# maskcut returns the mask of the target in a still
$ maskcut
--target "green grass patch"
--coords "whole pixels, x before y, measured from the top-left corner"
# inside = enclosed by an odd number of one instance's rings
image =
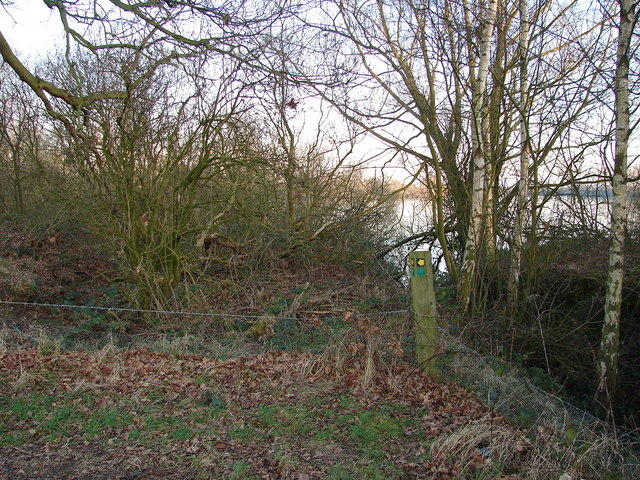
[[[0,446],[18,446],[24,444],[28,436],[26,433],[23,432],[21,433],[10,434],[6,433],[0,433]]]
[[[173,438],[177,441],[186,441],[190,440],[195,437],[196,433],[193,429],[187,426],[181,426],[173,430],[171,434]]]
[[[41,427],[44,432],[48,434],[48,439],[58,439],[64,437],[71,429],[74,424],[76,424],[81,415],[79,412],[75,411],[73,407],[67,404],[56,405],[48,418],[42,423]]]
[[[351,471],[346,466],[340,465],[334,465],[329,467],[327,471],[328,476],[327,477],[328,480],[360,480],[361,478],[355,472]]]
[[[336,435],[331,431],[326,430],[318,432],[314,435],[314,439],[318,441],[319,442],[324,443],[329,441]]]
[[[184,419],[175,415],[168,414],[163,410],[158,409],[147,412],[144,416],[144,420],[145,430],[154,431],[169,431],[174,428],[181,426],[184,422]]]
[[[60,398],[49,395],[33,395],[31,396],[23,396],[13,399],[6,399],[0,405],[0,444],[8,444],[15,445],[24,443],[33,435],[44,435],[48,441],[64,438],[83,416],[64,396]]]
[[[260,477],[252,473],[253,469],[252,465],[246,460],[239,460],[234,462],[231,473],[230,480],[250,480],[259,479]]]
[[[230,439],[237,441],[244,444],[248,443],[252,440],[256,440],[260,439],[264,436],[262,432],[255,428],[248,426],[242,426],[240,427],[233,427],[228,430],[227,434]]]
[[[350,429],[351,435],[359,439],[368,443],[377,442],[383,437],[399,438],[403,433],[403,426],[399,424],[396,420],[386,415],[369,411],[358,414],[359,423],[352,425]]]
[[[14,420],[24,420],[36,422],[39,422],[45,419],[49,414],[53,404],[55,404],[58,399],[54,396],[46,395],[47,396],[37,395],[30,396],[17,398],[8,404],[7,409]],[[4,411],[5,406],[2,405]]]
[[[105,433],[106,432],[116,431],[119,429],[123,429],[131,423],[132,419],[132,414],[125,412],[123,412],[118,408],[110,406],[108,407],[103,407],[91,415],[83,426],[85,434],[90,439]]]
[[[257,416],[259,425],[274,430],[276,436],[304,434],[308,434],[317,429],[315,423],[322,419],[305,406],[295,405],[285,405],[283,406],[262,406],[258,408]]]

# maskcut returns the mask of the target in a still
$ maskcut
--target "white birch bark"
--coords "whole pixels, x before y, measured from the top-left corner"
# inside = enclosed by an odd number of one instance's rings
[[[607,409],[608,415],[612,414],[614,404],[618,369],[619,335],[622,294],[624,256],[623,250],[626,225],[627,187],[625,182],[627,171],[627,152],[630,129],[629,124],[630,107],[628,78],[629,74],[629,54],[631,39],[636,20],[635,7],[631,0],[619,0],[620,16],[616,61],[615,84],[615,152],[613,182],[613,200],[611,220],[611,240],[604,318],[598,366],[598,381],[596,389],[596,399]]]
[[[508,283],[508,301],[510,314],[514,315],[517,309],[518,299],[518,291],[521,272],[521,264],[524,224],[527,211],[529,164],[529,148],[527,119],[528,109],[528,64],[530,27],[528,17],[528,0],[520,0],[519,8],[520,16],[520,27],[519,50],[520,63],[519,80],[519,100],[520,120],[519,124],[520,144],[520,173],[518,185],[517,206],[511,255],[510,273]]]
[[[496,16],[498,0],[490,0],[489,5],[485,7],[481,19],[480,58],[476,78],[472,80],[472,131],[473,169],[471,200],[471,211],[461,272],[459,291],[459,306],[464,313],[468,310],[477,270],[480,255],[483,225],[483,216],[486,187],[486,155],[484,150],[488,116],[487,93],[487,82],[493,33]],[[472,70],[470,74],[474,76],[476,72]]]

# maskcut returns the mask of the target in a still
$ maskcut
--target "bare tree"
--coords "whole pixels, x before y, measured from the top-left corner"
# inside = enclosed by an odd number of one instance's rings
[[[548,198],[538,194],[546,183],[565,184],[572,178],[582,180],[575,160],[592,140],[579,137],[573,127],[583,121],[596,103],[593,84],[604,59],[598,52],[598,33],[589,34],[595,27],[587,21],[573,22],[575,2],[570,1],[553,7],[538,1],[527,21],[533,31],[532,40],[527,43],[527,63],[532,65],[524,108],[518,99],[523,86],[518,85],[520,56],[517,46],[520,30],[515,24],[519,9],[518,2],[387,2],[363,1],[323,2],[311,9],[308,24],[317,34],[314,41],[305,30],[309,50],[307,64],[298,67],[305,75],[296,78],[309,84],[345,117],[387,147],[389,157],[405,162],[414,182],[424,183],[432,193],[434,228],[395,242],[396,246],[436,237],[449,273],[459,286],[460,306],[470,305],[472,296],[479,306],[486,294],[484,262],[495,262],[497,245],[512,245],[513,202],[518,196],[518,187],[508,184],[509,177],[519,170],[521,156],[511,153],[521,147],[522,128],[526,128],[527,145],[533,166],[534,198],[522,216],[521,235],[537,241],[539,214]],[[475,227],[471,228],[472,197],[475,193]],[[557,158],[566,158],[568,163],[561,165]],[[482,16],[494,19],[483,23]],[[521,190],[520,202],[527,194]]]
[[[529,25],[528,0],[520,0],[519,5],[520,22],[519,55],[520,70],[519,75],[520,153],[520,172],[518,184],[517,207],[513,237],[508,294],[509,309],[513,317],[517,307],[522,251],[524,225],[526,205],[528,200],[529,166],[530,159],[529,152],[530,144],[528,138],[527,113],[529,105],[528,94],[528,73],[529,39],[530,30]]]
[[[42,147],[42,137],[41,132],[42,114],[33,97],[25,86],[11,76],[5,67],[0,74],[4,77],[0,83],[0,101],[2,105],[0,109],[0,154],[2,159],[1,167],[9,188],[6,190],[11,192],[11,201],[4,200],[6,211],[20,215],[26,214],[26,201],[25,197],[28,193],[25,185],[36,172]]]
[[[638,4],[630,0],[617,0],[619,20],[615,75],[615,152],[612,183],[613,187],[613,205],[611,217],[611,241],[603,328],[602,331],[596,395],[596,399],[605,407],[609,415],[612,415],[616,391],[618,367],[619,341],[624,265],[624,242],[626,226],[627,196],[627,159],[630,131],[629,71],[632,37],[637,21],[637,12]]]
[[[77,99],[96,91],[123,91],[125,95],[123,99],[98,98],[83,107],[78,119],[75,108],[57,105],[58,114],[66,114],[73,122],[71,129],[54,123],[61,157],[77,177],[74,187],[93,200],[85,203],[94,206],[92,218],[98,215],[101,221],[89,224],[113,249],[120,258],[123,278],[137,286],[132,299],[142,307],[165,305],[172,300],[172,290],[190,269],[189,239],[205,228],[213,228],[227,209],[227,199],[202,198],[201,187],[211,178],[222,179],[228,166],[245,159],[235,146],[228,147],[230,125],[239,120],[243,102],[243,85],[236,85],[232,75],[222,75],[218,81],[200,78],[193,73],[202,66],[184,62],[181,71],[169,65],[154,65],[152,60],[122,50],[119,56],[114,51],[72,56],[74,71],[67,69],[67,58],[51,62],[48,68],[53,82]],[[82,78],[82,83],[76,83],[77,76]]]
[[[379,1],[324,2],[318,6],[326,16],[309,24],[318,32],[314,55],[315,64],[303,78],[308,82],[347,119],[366,131],[369,135],[388,147],[389,158],[404,162],[412,176],[412,182],[423,182],[433,193],[434,228],[432,232],[424,232],[423,238],[435,235],[449,272],[455,280],[458,276],[458,262],[456,256],[461,238],[465,236],[469,211],[466,164],[469,160],[466,112],[470,109],[468,67],[470,49],[464,49],[469,36],[474,43],[477,38],[476,28],[472,28],[464,35],[464,7],[450,2],[399,2],[391,4]]]
[[[486,223],[485,207],[487,186],[487,168],[486,163],[489,145],[489,120],[487,86],[487,79],[489,71],[491,48],[498,3],[498,0],[491,0],[488,6],[483,8],[480,17],[480,56],[479,61],[476,65],[473,52],[469,54],[470,64],[469,64],[472,94],[472,106],[471,145],[473,156],[471,206],[471,211],[462,265],[458,296],[460,308],[464,313],[468,310],[478,269]],[[471,22],[469,9],[465,7],[465,24],[468,33],[476,28]],[[472,50],[472,43],[468,39],[468,48]]]

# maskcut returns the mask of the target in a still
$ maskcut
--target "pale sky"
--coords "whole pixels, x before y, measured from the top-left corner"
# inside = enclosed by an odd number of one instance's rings
[[[63,40],[62,29],[56,12],[46,7],[41,0],[15,0],[14,4],[6,7],[0,7],[0,29],[16,54],[23,60],[43,56],[57,44],[62,45]]]

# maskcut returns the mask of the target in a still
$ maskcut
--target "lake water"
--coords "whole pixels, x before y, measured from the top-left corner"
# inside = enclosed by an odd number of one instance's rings
[[[544,230],[556,230],[573,231],[577,234],[589,232],[607,232],[610,226],[611,204],[607,195],[588,192],[580,195],[564,193],[551,197],[540,210],[541,215],[539,229]],[[404,238],[433,228],[433,215],[430,203],[426,200],[411,198],[400,202],[397,207],[398,221],[397,229],[399,238]],[[640,196],[637,189],[629,193],[628,204],[627,224],[629,229],[640,230]],[[389,254],[401,265],[409,251],[413,250],[416,246],[414,241],[408,246],[400,248]],[[434,261],[442,254],[437,241],[433,246],[429,244],[418,245],[416,249],[431,250]],[[446,271],[443,260],[437,267],[440,271]],[[503,249],[507,245],[498,245]]]

